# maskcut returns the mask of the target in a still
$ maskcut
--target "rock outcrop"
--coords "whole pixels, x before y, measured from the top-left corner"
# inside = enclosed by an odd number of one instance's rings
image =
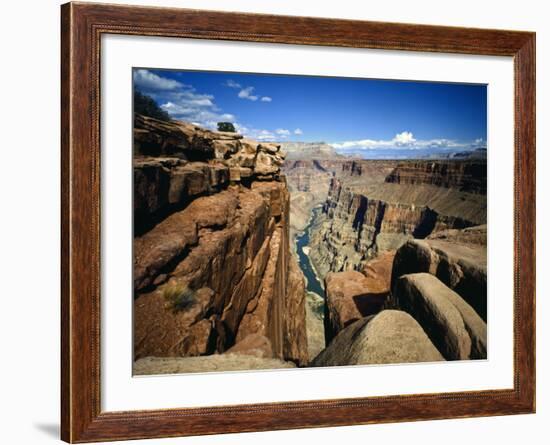
[[[336,336],[328,347],[321,352],[312,362],[312,366],[332,366],[380,364],[442,361],[443,357],[432,343],[422,328],[414,318],[405,312],[393,310],[384,310],[377,315],[360,319],[347,327]]]
[[[379,293],[371,291],[370,286],[370,281],[362,273],[355,271],[346,271],[348,272],[330,273],[325,277],[326,300],[325,307],[325,315],[324,319],[326,344],[329,344],[336,335],[346,327],[356,321],[366,316],[378,313],[382,309],[387,297],[387,293]]]
[[[486,358],[486,324],[463,299],[434,276],[426,273],[402,275],[397,281],[393,295],[397,307],[411,314],[420,324],[444,357],[448,360],[460,360]]]
[[[214,132],[181,122],[163,122],[137,115],[135,119],[135,146],[134,171],[135,185],[134,292],[135,358],[154,357],[187,357],[223,353],[235,347],[241,356],[247,350],[258,359],[272,358],[302,364],[308,360],[303,279],[289,251],[289,193],[280,169],[285,155],[277,144],[258,143],[233,133]]]
[[[136,233],[142,234],[169,214],[184,207],[197,197],[217,193],[231,184],[243,184],[248,186],[255,180],[277,180],[285,155],[278,144],[260,143],[247,139],[236,133],[214,132],[180,121],[165,122],[136,114],[134,122],[134,208]]]
[[[487,253],[485,244],[473,243],[465,244],[437,239],[411,240],[406,243],[397,251],[393,265],[392,276],[392,290],[401,275],[423,272],[429,273],[439,278],[444,284],[457,293],[471,306],[472,306],[482,319],[486,321],[487,317]],[[475,238],[482,236],[483,228],[477,228]],[[469,236],[454,234],[455,238],[462,239]]]

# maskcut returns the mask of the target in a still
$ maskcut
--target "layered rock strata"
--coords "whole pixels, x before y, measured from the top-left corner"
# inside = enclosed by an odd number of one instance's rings
[[[308,359],[305,319],[305,295],[303,278],[289,250],[289,193],[280,169],[284,156],[278,145],[259,143],[245,139],[236,134],[213,132],[180,122],[162,122],[136,115],[134,175],[136,185],[135,202],[136,236],[134,240],[134,312],[135,358],[156,357],[188,357],[223,353],[231,349],[242,355],[247,351],[259,360],[271,358],[303,365]],[[214,364],[217,359],[200,362]]]
[[[317,226],[311,237],[311,258],[320,275],[349,270],[360,270],[365,262],[382,252],[397,249],[409,239],[423,239],[438,232],[449,230],[459,230],[486,222],[486,198],[484,193],[484,162],[475,163],[466,161],[426,162],[410,163],[411,168],[403,173],[399,164],[391,170],[391,162],[350,161],[342,165],[342,173],[331,178],[329,190]],[[391,171],[386,177],[381,173]]]
[[[423,161],[407,161],[399,163],[393,171],[386,177],[386,182],[390,183],[407,184],[411,185],[428,184],[448,188],[455,188],[461,191],[482,194],[486,194],[487,167],[486,162],[480,161],[435,161],[431,162]]]

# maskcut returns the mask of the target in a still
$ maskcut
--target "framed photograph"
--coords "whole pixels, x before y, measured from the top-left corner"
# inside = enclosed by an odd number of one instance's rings
[[[62,6],[62,304],[62,439],[70,443],[529,413],[535,412],[535,33],[525,32],[110,5],[68,3]]]

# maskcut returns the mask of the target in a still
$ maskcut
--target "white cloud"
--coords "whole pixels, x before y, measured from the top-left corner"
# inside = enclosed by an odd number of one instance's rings
[[[189,105],[182,103],[167,102],[160,107],[170,114],[174,119],[182,120],[206,127],[213,128],[217,127],[217,122],[224,121],[234,122],[236,118],[233,114],[227,113],[220,113],[214,110],[213,110],[198,106]]]
[[[192,124],[216,130],[218,122],[232,122],[239,133],[260,141],[275,140],[289,136],[291,132],[285,129],[272,130],[251,128],[238,123],[235,115],[223,112],[216,104],[214,95],[198,92],[193,86],[163,77],[147,70],[136,70],[134,74],[135,85],[142,88],[174,119],[194,123]],[[268,102],[272,99],[267,96],[260,97],[254,94],[254,87],[244,87],[240,84],[232,80],[228,80],[223,84],[230,88],[239,89],[238,97],[254,101],[259,99],[264,102]]]
[[[417,141],[416,140],[411,132],[403,131],[395,136],[393,140],[396,144],[401,145],[408,145],[413,143]]]
[[[241,84],[238,83],[230,79],[228,79],[224,85],[228,87],[233,88],[239,89],[242,88]]]
[[[474,142],[475,145],[478,146],[482,146],[482,147],[486,146],[486,143],[483,138],[477,138]]]
[[[162,77],[145,69],[136,69],[133,74],[133,79],[136,86],[144,89],[163,90],[174,90],[180,88],[185,87],[185,85],[175,80]]]
[[[235,127],[238,132],[249,138],[262,141],[274,141],[279,138],[276,133],[277,132],[265,129],[257,129],[245,126],[238,123],[234,123]]]
[[[251,86],[246,87],[239,83],[229,78],[223,85],[230,88],[239,89],[238,98],[245,99],[253,101],[257,101],[258,99],[263,102],[271,102],[272,98],[268,96],[259,96],[253,93],[255,88]]]
[[[200,93],[192,86],[170,79],[161,76],[147,70],[136,70],[134,73],[134,79],[136,86],[141,88],[157,102],[173,119],[191,122],[196,125],[214,129],[217,127],[217,123],[223,121],[235,122],[237,117],[232,114],[225,113],[216,105],[214,96],[209,94]]]
[[[288,137],[290,135],[290,131],[286,129],[276,129],[275,132],[278,135],[282,137]]]
[[[448,148],[463,149],[474,148],[484,142],[481,138],[471,142],[465,142],[442,138],[426,140],[417,140],[414,136],[412,132],[404,131],[395,135],[392,139],[384,140],[363,139],[359,140],[345,141],[332,144],[336,149],[397,149],[414,149],[437,148]]]
[[[294,131],[294,134],[297,135],[302,135],[303,133],[303,132],[300,128],[296,128]]]
[[[275,135],[271,132],[267,130],[260,130],[257,134],[256,138],[260,140],[273,140],[275,139]]]
[[[258,96],[252,94],[254,90],[254,87],[248,87],[241,89],[242,90],[238,93],[238,97],[243,99],[247,99],[252,101],[256,101],[258,98]]]
[[[166,98],[171,102],[175,102],[181,105],[185,104],[187,106],[215,108],[214,100],[214,96],[212,95],[198,93],[192,88],[189,89],[176,92],[170,92],[166,94],[161,95]]]

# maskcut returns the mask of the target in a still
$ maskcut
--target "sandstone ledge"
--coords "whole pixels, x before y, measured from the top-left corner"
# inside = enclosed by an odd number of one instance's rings
[[[294,363],[272,358],[263,358],[250,355],[228,353],[207,356],[195,357],[145,357],[135,361],[133,365],[133,375],[148,375],[177,374],[201,372],[218,372],[274,369],[295,368]]]

